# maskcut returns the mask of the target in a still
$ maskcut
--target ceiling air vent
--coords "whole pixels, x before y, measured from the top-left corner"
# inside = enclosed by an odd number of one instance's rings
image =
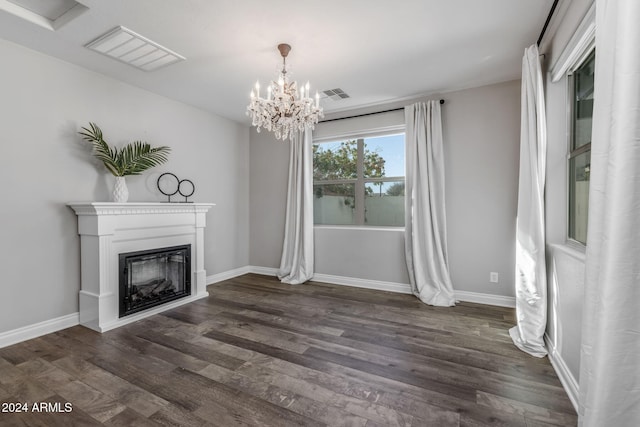
[[[144,71],[153,71],[165,66],[181,61],[185,60],[186,58],[130,30],[124,27],[120,26],[101,36],[84,46],[88,48]]]
[[[325,90],[321,92],[324,94],[323,98],[327,98],[331,99],[335,101],[341,101],[339,100],[350,98],[350,96],[340,88],[336,88],[336,89]]]

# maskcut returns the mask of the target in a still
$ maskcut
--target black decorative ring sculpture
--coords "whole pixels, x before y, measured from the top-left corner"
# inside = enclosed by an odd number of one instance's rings
[[[187,179],[180,180],[175,174],[167,172],[162,174],[158,177],[157,184],[158,190],[164,195],[168,197],[168,202],[171,203],[171,196],[172,196],[178,193],[185,198],[184,202],[189,204],[188,197],[192,196],[195,192],[195,186],[191,180]],[[161,184],[161,180],[165,175],[172,176],[175,180],[175,192],[172,187],[168,190],[164,185],[165,189]],[[187,190],[183,190],[183,185],[191,185],[191,189],[189,193]]]
[[[189,197],[194,194],[195,190],[195,186],[192,181],[187,179],[182,179],[184,180],[179,181],[178,189],[181,196],[185,197],[185,202],[187,202],[188,197]],[[189,183],[191,186],[191,192],[187,194],[183,193],[183,192],[182,188],[184,183]]]

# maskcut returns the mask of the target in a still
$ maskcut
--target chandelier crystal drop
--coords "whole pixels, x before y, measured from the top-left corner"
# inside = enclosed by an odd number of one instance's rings
[[[308,128],[313,130],[319,119],[323,117],[323,111],[319,104],[319,93],[315,93],[315,100],[310,97],[309,83],[298,88],[297,81],[290,82],[287,75],[286,58],[292,46],[286,44],[281,44],[277,46],[283,59],[283,65],[277,81],[271,81],[267,88],[266,98],[262,98],[260,92],[260,85],[258,81],[251,93],[251,100],[247,108],[247,115],[252,118],[252,125],[257,127],[257,132],[260,132],[261,128],[274,132],[276,139],[293,139],[295,134]]]

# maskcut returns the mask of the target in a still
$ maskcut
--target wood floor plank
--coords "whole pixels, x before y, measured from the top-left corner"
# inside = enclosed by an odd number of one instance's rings
[[[278,327],[295,332],[305,332],[309,343],[314,346],[321,348],[329,348],[343,355],[350,356],[366,361],[369,359],[383,365],[402,364],[398,361],[414,362],[414,369],[406,374],[414,376],[418,372],[443,384],[464,384],[468,387],[510,396],[523,396],[537,404],[544,401],[546,405],[554,406],[557,402],[556,398],[558,394],[564,395],[564,390],[558,387],[552,387],[540,384],[538,394],[530,393],[530,382],[492,372],[452,363],[425,358],[419,355],[413,355],[398,351],[392,352],[387,348],[372,344],[363,346],[354,345],[352,341],[339,337],[307,331],[296,326],[282,325],[260,320],[253,320],[267,326]],[[222,315],[250,322],[252,318],[239,315],[230,315],[223,312]]]
[[[422,375],[392,366],[386,366],[354,358],[314,347],[310,347],[305,353],[305,356],[310,356],[317,359],[331,362],[375,375],[391,379],[428,390],[436,391],[440,393],[447,394],[465,400],[473,400],[475,397],[475,391],[473,392],[468,388],[438,381]]]
[[[282,389],[289,390],[294,393],[312,400],[326,404],[354,414],[360,417],[379,422],[384,423],[389,426],[400,426],[405,425],[402,415],[392,409],[370,402],[337,393],[324,387],[307,383],[306,381],[297,379],[291,376],[282,374],[262,367],[247,363],[238,372],[253,378],[258,378]]]
[[[32,405],[30,411],[26,413],[22,413],[0,414],[0,423],[3,427],[14,426],[37,427],[59,427],[80,426],[84,427],[103,426],[104,424],[93,418],[78,407],[72,407],[68,413],[64,408],[60,411],[56,410],[49,412],[45,410],[34,410]],[[59,396],[55,395],[37,403],[59,405],[58,408],[63,408],[70,402]]]
[[[482,351],[458,347],[433,341],[425,340],[422,335],[408,333],[392,335],[385,333],[374,334],[348,330],[341,337],[367,343],[374,342],[391,350],[391,352],[400,351],[418,354],[424,357],[485,370],[554,386],[561,386],[556,375],[551,366],[539,365],[530,365],[525,369],[521,369],[523,365],[520,359],[514,359],[510,357],[492,354],[490,358]]]
[[[511,399],[484,392],[478,391],[477,400],[480,405],[498,409],[506,412],[523,415],[525,419],[547,423],[560,426],[573,425],[577,423],[577,417],[573,414],[565,412],[559,412],[537,405],[518,400]]]
[[[0,401],[35,401],[73,404],[73,413],[0,414],[0,425],[17,426],[246,426],[514,426],[531,427],[576,425],[577,417],[549,361],[528,356],[513,346],[507,330],[515,324],[514,309],[462,302],[451,308],[426,306],[412,296],[312,282],[301,286],[286,286],[273,277],[248,274],[208,287],[209,297],[130,324],[103,334],[78,326],[0,349]]]
[[[322,330],[319,334],[315,329],[309,329],[299,322],[281,322],[277,320],[264,320],[264,316],[247,316],[240,314],[230,314],[223,311],[220,315],[247,322],[255,322],[268,327],[277,328],[301,334],[305,337],[313,337],[308,343],[323,348],[329,343],[336,344],[350,349],[354,348],[375,354],[392,354],[396,357],[405,358],[408,362],[410,358],[407,352],[419,355],[413,358],[416,363],[423,363],[418,366],[431,366],[439,368],[459,370],[466,378],[469,374],[469,370],[473,370],[471,366],[475,362],[479,365],[477,373],[484,377],[493,375],[502,380],[503,376],[493,374],[494,371],[499,372],[496,367],[496,361],[494,357],[487,357],[483,352],[481,358],[471,361],[470,351],[465,350],[457,360],[451,360],[451,356],[455,355],[457,349],[449,347],[446,352],[440,352],[441,355],[446,354],[446,363],[440,363],[440,358],[432,358],[425,360],[424,355],[430,351],[434,346],[433,342],[423,343],[414,338],[393,336],[386,336],[380,333],[375,334],[371,333],[361,334],[357,332],[349,331],[335,337],[324,335]],[[543,376],[528,377],[527,380],[538,380],[542,383],[559,387],[560,385],[555,376]],[[509,360],[502,362],[502,368],[513,365],[513,361]],[[511,373],[516,373],[517,377],[521,377],[522,373],[516,370],[511,370]],[[317,339],[325,342],[319,344]]]
[[[184,394],[172,387],[168,378],[169,372],[165,376],[151,375],[147,372],[141,370],[123,360],[114,360],[101,357],[95,357],[89,360],[91,363],[112,374],[133,383],[144,390],[172,404],[183,408],[188,411],[192,411],[198,408],[199,404],[192,399],[187,398]]]
[[[268,401],[276,405],[290,410],[304,416],[317,420],[330,426],[365,426],[367,419],[347,412],[338,407],[318,401],[317,396],[311,398],[298,394],[290,389],[285,389],[271,383],[264,375],[253,376],[245,371],[230,371],[216,365],[211,365],[197,373],[206,377],[244,391],[254,396]]]
[[[559,386],[552,386],[469,366],[465,366],[459,363],[446,362],[422,356],[418,353],[413,354],[372,344],[368,344],[364,346],[354,345],[348,346],[344,341],[337,345],[332,342],[309,339],[312,348],[318,348],[345,356],[356,360],[350,364],[357,364],[357,360],[374,363],[378,365],[396,367],[409,366],[413,367],[405,374],[430,378],[443,384],[460,385],[473,389],[491,392],[507,397],[525,399],[533,404],[542,404],[552,408],[567,410],[571,409],[564,398],[566,392]],[[537,384],[536,388],[532,389],[531,384]]]
[[[245,361],[198,346],[167,335],[151,331],[147,331],[136,335],[139,337],[162,346],[172,349],[191,356],[194,358],[204,362],[213,363],[230,369],[234,369],[241,365]]]
[[[58,394],[67,401],[73,401],[75,405],[94,418],[103,423],[126,409],[125,405],[89,386],[79,381],[72,381],[59,389]]]
[[[224,384],[190,371],[179,368],[172,372],[172,382],[180,382],[185,385],[194,384],[194,388],[182,387],[195,399],[216,402],[220,405],[226,407],[233,414],[234,418],[258,425],[269,426],[273,425],[290,426],[320,426],[324,424],[311,419],[253,396],[241,390],[235,389]],[[195,413],[203,415],[216,413],[208,405],[202,404]],[[197,393],[189,390],[197,389]]]
[[[126,406],[138,412],[143,415],[148,416],[167,406],[169,402],[111,373],[101,369],[94,365],[83,360],[62,359],[53,363],[63,370],[75,373],[77,379],[103,393],[121,402],[125,402]]]
[[[129,408],[126,408],[125,410],[114,416],[108,420],[104,424],[105,426],[114,427],[157,427],[161,425]]]
[[[174,427],[224,427],[224,425],[217,424],[215,420],[223,417],[217,417],[212,420],[206,420],[197,416],[196,414],[191,411],[187,410],[180,406],[170,405],[158,411],[148,418],[158,424],[163,426]],[[211,405],[215,407],[215,403]]]

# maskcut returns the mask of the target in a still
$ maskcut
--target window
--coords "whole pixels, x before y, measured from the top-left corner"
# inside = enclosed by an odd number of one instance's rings
[[[568,237],[584,245],[587,241],[588,207],[589,195],[590,161],[594,92],[595,51],[592,51],[588,56],[575,70],[570,78],[570,86],[572,103],[570,116],[571,120],[570,152],[568,161],[569,181]]]
[[[356,137],[326,142],[315,142],[313,148],[314,176],[314,224],[337,225],[404,226],[404,209],[405,161],[404,132],[396,134],[371,137]]]

